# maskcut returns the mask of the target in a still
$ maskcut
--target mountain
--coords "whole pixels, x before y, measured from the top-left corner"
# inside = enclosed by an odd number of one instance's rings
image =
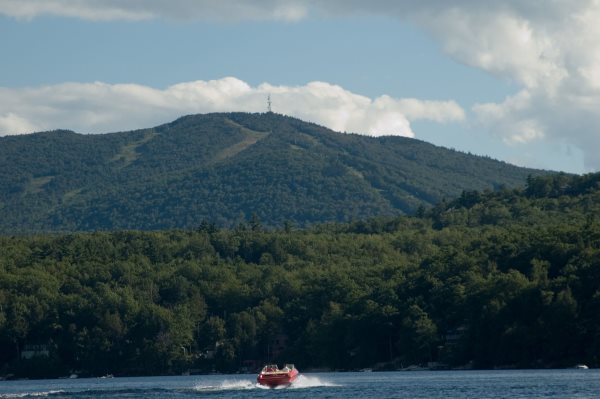
[[[286,220],[300,225],[411,213],[422,205],[433,205],[445,198],[454,199],[465,190],[481,190],[524,185],[528,175],[540,175],[542,171],[517,167],[503,162],[435,146],[422,141],[401,137],[373,137],[335,132],[321,126],[278,114],[218,113],[186,116],[167,124],[148,129],[99,135],[85,135],[63,130],[0,138],[0,231],[6,233],[127,229],[193,228],[205,220],[223,226],[230,226],[247,219],[254,213],[265,225],[282,225]]]

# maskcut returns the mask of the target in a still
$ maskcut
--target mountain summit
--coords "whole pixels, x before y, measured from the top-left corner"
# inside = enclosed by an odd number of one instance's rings
[[[0,228],[2,232],[69,231],[86,230],[192,228],[207,220],[227,227],[256,214],[263,224],[280,225],[287,220],[299,225],[414,212],[421,205],[432,205],[444,198],[455,198],[464,190],[480,190],[523,185],[528,177],[542,172],[435,146],[415,139],[391,136],[378,138],[335,132],[321,126],[278,114],[217,113],[185,116],[167,124],[148,129],[100,135],[83,135],[64,130],[0,138]]]

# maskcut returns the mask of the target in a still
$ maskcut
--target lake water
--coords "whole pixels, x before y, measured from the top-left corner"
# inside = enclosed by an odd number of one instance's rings
[[[524,371],[470,371],[333,373],[303,374],[291,387],[279,389],[266,389],[255,384],[255,375],[227,375],[95,379],[8,381],[0,381],[0,398],[35,398],[46,397],[54,399],[68,398],[73,399],[132,399],[136,398],[153,399],[228,398],[324,398],[333,399],[364,398],[450,399],[454,398],[469,399],[538,399],[547,398],[594,399],[600,397],[600,370],[528,370]]]

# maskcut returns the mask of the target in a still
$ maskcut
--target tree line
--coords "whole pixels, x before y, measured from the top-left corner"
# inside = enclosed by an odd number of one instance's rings
[[[263,227],[256,216],[227,230],[205,222],[193,230],[135,231],[0,236],[0,375],[22,377],[55,377],[75,372],[84,375],[142,375],[172,373],[250,370],[266,361],[295,362],[299,367],[350,370],[363,368],[396,369],[415,364],[443,367],[562,367],[582,363],[599,366],[600,349],[600,175],[573,176],[557,175],[531,178],[523,189],[463,193],[459,198],[419,212],[415,217],[390,217],[296,228],[290,222],[277,229]],[[33,347],[44,347],[48,352],[24,356]]]

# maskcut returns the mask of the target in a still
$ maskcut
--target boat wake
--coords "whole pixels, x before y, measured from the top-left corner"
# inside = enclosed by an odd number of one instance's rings
[[[119,396],[134,397],[138,397],[135,395],[144,395],[144,397],[148,397],[152,395],[161,395],[174,391],[186,391],[184,390],[174,390],[159,388],[129,388],[125,389],[89,389],[69,391],[61,390],[57,390],[10,393],[4,393],[0,394],[0,399],[11,399],[15,398],[22,399],[46,397],[54,398],[58,399],[62,398],[83,397],[88,397],[92,398],[97,397]]]
[[[206,392],[219,391],[232,391],[258,389],[302,389],[318,387],[334,387],[338,385],[326,380],[324,380],[314,376],[305,376],[300,374],[294,382],[289,386],[282,386],[271,388],[259,384],[251,380],[226,380],[217,385],[207,385],[199,384],[192,388],[196,391]]]
[[[307,376],[300,374],[296,380],[292,384],[289,388],[296,389],[308,388],[319,387],[334,387],[341,386],[315,376]]]
[[[9,398],[30,398],[45,397],[57,395],[65,392],[61,390],[49,390],[51,391],[30,392],[14,393],[10,393],[0,394],[0,399]]]
[[[254,379],[232,379],[219,382],[215,382],[211,385],[199,383],[191,387],[168,388],[148,387],[140,387],[109,389],[103,389],[63,390],[58,390],[36,391],[12,393],[0,393],[0,399],[30,399],[47,397],[53,399],[87,398],[110,397],[120,398],[125,397],[133,397],[160,398],[176,393],[181,394],[205,392],[203,393],[216,392],[256,390],[256,389],[267,390],[272,388],[258,384]],[[314,376],[307,376],[300,374],[290,386],[281,386],[273,388],[277,390],[282,389],[303,389],[321,387],[334,387],[338,385],[324,379]]]
[[[258,384],[253,381],[249,380],[226,380],[217,385],[208,385],[198,384],[192,388],[196,391],[201,391],[205,392],[218,391],[243,390],[253,389],[257,388]]]

